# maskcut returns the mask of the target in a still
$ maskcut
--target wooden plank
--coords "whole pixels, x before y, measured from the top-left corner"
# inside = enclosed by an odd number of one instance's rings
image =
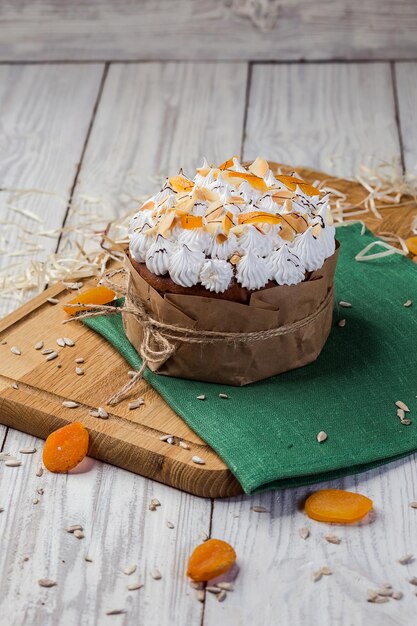
[[[252,622],[266,624],[275,623],[277,614],[283,624],[320,624],[324,626],[346,626],[369,623],[385,626],[395,623],[410,623],[414,620],[415,596],[406,579],[411,575],[412,567],[399,565],[396,560],[412,550],[417,529],[417,517],[408,504],[417,498],[415,470],[416,454],[406,459],[363,474],[314,486],[267,493],[250,498],[245,496],[215,502],[212,519],[212,536],[226,539],[236,548],[240,570],[234,590],[220,606],[211,595],[206,599],[205,624],[210,625],[220,621],[223,626]],[[310,66],[287,67],[256,66],[253,73],[244,158],[251,158],[260,151],[283,161],[325,165],[335,153],[345,157],[332,170],[350,175],[367,154],[380,154],[385,158],[399,154],[399,144],[396,136],[392,86],[388,79],[389,69],[385,66]],[[312,490],[328,487],[357,491],[373,498],[376,514],[366,523],[355,526],[334,526],[311,521],[303,513],[303,501]],[[366,602],[367,588],[379,588],[386,581],[405,593],[402,601],[377,606]],[[313,584],[311,574],[323,565],[330,566],[334,574]],[[338,546],[327,543],[323,536],[329,533],[339,535],[343,542]],[[298,536],[298,529],[305,526],[311,530],[311,536],[305,541]],[[267,513],[257,513],[250,509],[254,505],[265,506]],[[307,108],[306,92],[315,107]]]
[[[417,167],[417,147],[416,143],[417,113],[415,104],[417,96],[417,63],[397,63],[395,67],[396,87],[397,91],[399,120],[403,147],[404,155],[404,163],[406,170],[415,176]]]
[[[209,501],[193,497],[96,461],[88,472],[64,477],[54,476],[46,472],[41,480],[48,499],[41,507],[31,504],[31,496],[37,480],[34,476],[35,458],[32,466],[27,461],[22,468],[0,468],[0,492],[7,495],[0,531],[6,539],[8,548],[0,557],[0,566],[7,575],[6,594],[0,598],[0,611],[4,619],[24,621],[30,626],[55,626],[63,614],[69,626],[113,623],[116,618],[103,615],[107,609],[127,607],[130,621],[139,615],[142,623],[200,624],[203,609],[185,580],[185,563],[191,550],[200,540],[199,531],[209,532],[211,506]],[[135,194],[152,190],[156,184],[147,178],[163,168],[176,169],[181,164],[189,166],[205,152],[216,161],[239,150],[242,135],[247,69],[246,65],[153,65],[111,67],[88,145],[79,178],[74,201],[79,202],[80,194],[99,195],[107,200],[112,215],[121,215],[132,203],[123,196],[124,188]],[[119,572],[130,562],[138,563],[139,576],[145,579],[145,588],[127,598],[125,588],[128,579]],[[87,542],[79,544],[61,529],[78,520],[85,526]],[[20,446],[35,442],[40,449],[41,441],[13,432],[5,446],[13,452]],[[35,583],[42,575],[58,579],[58,588],[42,591]],[[158,497],[163,505],[155,512],[148,512],[147,505],[153,496]],[[150,580],[149,569],[159,567],[164,578],[160,581]],[[21,570],[21,558],[26,551],[35,555]],[[5,469],[28,472],[28,477],[19,479],[13,472],[5,475]],[[82,558],[89,551],[95,563],[87,565]],[[165,527],[167,519],[175,524],[174,530]],[[130,168],[136,176],[127,176]],[[77,217],[69,215],[69,224]]]
[[[62,224],[85,138],[92,115],[103,73],[103,64],[86,65],[65,65],[65,71],[58,65],[33,66],[29,65],[0,67],[0,96],[2,157],[0,161],[0,175],[2,191],[0,198],[3,224],[0,239],[0,247],[2,251],[0,262],[0,280],[7,275],[15,275],[19,270],[24,271],[33,260],[41,260],[56,249],[59,233],[49,236],[29,237],[22,229],[33,232],[57,229]],[[1,315],[17,305],[17,301],[3,298],[0,307]],[[45,191],[49,193],[34,192],[21,196],[7,189],[31,189]],[[38,216],[38,220],[12,210],[8,204]],[[21,251],[19,256],[8,256],[11,251],[14,255],[17,249]],[[30,250],[38,246],[39,250],[31,254]],[[33,290],[26,298],[34,295]]]
[[[314,5],[308,0],[271,0],[267,3],[244,0],[198,0],[144,0],[133,2],[129,0],[95,0],[94,4],[83,2],[64,3],[59,0],[5,0],[0,5],[0,58],[6,61],[47,60],[238,60],[284,60],[417,58],[417,50],[415,34],[417,26],[417,8],[414,0],[395,2],[380,0],[353,3],[348,0],[315,0]]]
[[[268,159],[288,164],[303,165],[344,177],[356,174],[360,165],[369,163],[370,159],[385,160],[400,159],[400,148],[396,124],[391,72],[388,64],[326,64],[322,65],[255,65],[253,69],[244,150],[244,158],[251,159],[261,155]]]
[[[113,347],[100,336],[78,322],[64,328],[61,324],[66,317],[61,304],[51,305],[46,299],[52,295],[63,303],[74,297],[64,287],[54,286],[23,307],[27,313],[22,316],[19,309],[0,322],[1,340],[8,342],[0,346],[0,422],[27,433],[44,438],[59,427],[78,421],[85,425],[90,435],[90,455],[96,458],[200,496],[217,497],[241,493],[242,489],[227,467],[217,456],[162,399],[157,392],[144,382],[136,390],[136,397],[143,396],[145,404],[136,410],[130,410],[126,401],[108,409],[109,417],[104,420],[92,417],[88,412],[100,406],[106,406],[106,399],[126,382],[128,368],[122,356],[116,353]],[[41,339],[45,347],[56,350],[58,357],[50,362],[33,345]],[[55,340],[63,335],[70,337],[75,343],[74,347],[58,347]],[[84,357],[83,376],[77,375],[75,361],[76,356]],[[160,440],[160,436],[175,434],[175,446]],[[77,402],[80,406],[72,410],[62,406],[67,399]],[[191,461],[194,454],[205,459],[205,465],[197,465]],[[12,354],[9,348],[18,345],[22,355]],[[185,450],[177,444],[180,439],[188,443],[189,449]],[[97,279],[91,279],[91,285],[96,284]],[[10,386],[16,382],[19,388]]]

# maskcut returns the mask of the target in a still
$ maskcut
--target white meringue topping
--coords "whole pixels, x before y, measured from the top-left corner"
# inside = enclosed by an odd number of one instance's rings
[[[170,257],[174,244],[160,235],[158,235],[155,241],[148,250],[146,256],[146,266],[151,272],[157,275],[163,275],[168,272]]]
[[[279,249],[271,254],[269,260],[272,271],[272,279],[276,281],[278,285],[292,285],[297,284],[303,280],[305,275],[305,267],[299,258],[289,250],[288,244],[285,244]]]
[[[218,259],[208,259],[204,261],[200,274],[200,281],[203,286],[210,291],[217,293],[223,293],[230,285],[233,275],[233,269],[230,263],[224,260]]]
[[[197,284],[201,268],[205,259],[204,252],[197,250],[193,250],[184,245],[178,245],[172,252],[170,261],[169,270],[170,277],[175,283],[184,287],[190,287]]]
[[[268,260],[261,257],[249,249],[244,256],[240,260],[237,266],[237,281],[245,288],[252,290],[259,289],[265,286],[270,279],[271,269]]]
[[[325,251],[320,239],[314,236],[312,227],[310,226],[304,233],[297,235],[290,249],[292,253],[296,255],[304,265],[307,271],[314,271],[321,268],[325,259]]]
[[[145,262],[147,252],[152,244],[153,244],[154,240],[150,235],[145,235],[146,231],[150,229],[153,226],[147,222],[140,227],[140,229],[133,232],[129,235],[130,241],[129,246],[132,257],[138,262]]]

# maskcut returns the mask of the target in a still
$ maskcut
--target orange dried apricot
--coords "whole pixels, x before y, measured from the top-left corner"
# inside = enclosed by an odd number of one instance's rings
[[[57,473],[64,473],[74,468],[83,460],[87,453],[89,440],[89,436],[88,432],[82,424],[78,422],[74,422],[63,427],[51,433],[46,440],[43,450],[43,462],[45,466],[49,471]]]
[[[226,542],[218,539],[210,539],[205,542],[197,546],[189,559],[187,569],[187,576],[197,582],[207,581],[212,579],[227,572],[234,563],[236,559],[236,553],[232,546]]]
[[[270,213],[266,213],[258,211],[243,213],[238,215],[238,224],[253,224],[260,223],[277,224],[281,222],[282,220],[281,216],[277,215],[274,215]]]
[[[203,225],[203,221],[201,216],[186,215],[182,215],[184,216],[181,216],[181,225],[183,229],[187,229],[192,230],[192,229],[201,228]]]
[[[177,174],[179,175],[169,178],[169,184],[173,190],[177,192],[188,191],[192,190],[194,186],[194,183],[183,175],[181,174]]]
[[[410,253],[414,255],[417,255],[417,236],[415,236],[409,238],[405,240],[405,243]]]
[[[72,307],[64,306],[64,311],[73,317],[78,312],[87,310],[90,308],[82,305],[89,304],[103,305],[113,301],[116,295],[114,291],[104,286],[97,286],[80,293],[66,304],[70,304],[81,305]]]
[[[325,489],[316,492],[309,496],[305,503],[305,510],[308,516],[312,519],[323,522],[344,523],[353,523],[362,519],[373,508],[373,501],[363,495],[342,490],[334,489]]]

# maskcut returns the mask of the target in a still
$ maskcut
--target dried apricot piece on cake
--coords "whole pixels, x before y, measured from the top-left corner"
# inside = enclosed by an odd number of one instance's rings
[[[63,427],[51,433],[46,440],[43,450],[43,462],[45,466],[49,471],[57,473],[64,473],[74,468],[83,460],[86,455],[88,450],[89,438],[88,432],[82,424],[78,422],[74,422]]]
[[[323,522],[344,523],[353,523],[359,521],[369,513],[373,506],[373,501],[363,495],[342,490],[334,489],[325,489],[316,492],[309,496],[305,503],[305,510],[308,516],[312,519]]]
[[[101,305],[106,304],[114,300],[116,295],[114,291],[104,286],[97,286],[80,293],[74,298],[70,300],[67,304],[78,305],[80,306],[64,306],[64,311],[73,317],[78,312],[88,310],[90,307],[82,305],[93,305],[91,304]]]
[[[189,559],[187,569],[187,576],[197,582],[207,581],[212,579],[227,572],[234,563],[236,559],[236,553],[232,546],[223,540],[215,539],[210,539],[205,542],[197,546]]]

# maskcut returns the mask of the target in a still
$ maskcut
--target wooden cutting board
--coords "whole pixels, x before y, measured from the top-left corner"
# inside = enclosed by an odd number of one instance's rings
[[[89,416],[89,410],[105,404],[105,399],[126,382],[129,368],[123,358],[100,336],[78,322],[63,326],[62,321],[66,317],[60,306],[47,303],[47,297],[57,297],[62,303],[74,297],[61,284],[47,290],[0,322],[0,423],[43,438],[57,428],[74,421],[80,421],[88,428],[91,437],[90,456],[200,496],[209,497],[225,497],[242,493],[241,486],[218,456],[179,418],[159,395],[143,380],[135,393],[144,397],[146,405],[130,412],[125,401],[110,410],[108,421]],[[412,219],[417,216],[417,204],[409,202],[403,207],[381,208],[382,221],[371,214],[364,215],[362,219],[375,233],[394,232],[403,237],[410,236]],[[326,180],[328,185],[347,194],[352,204],[359,205],[367,194],[359,184],[303,168],[296,168],[307,181]],[[46,357],[34,349],[34,344],[41,340],[59,353],[59,358],[46,363]],[[190,450],[162,442],[159,437],[166,434],[172,434],[188,443]],[[76,340],[75,347],[58,348],[55,340],[64,335]],[[79,377],[75,372],[75,357],[83,357],[85,374]],[[80,403],[80,407],[73,409],[63,407],[62,402],[69,399]],[[190,460],[194,454],[206,460],[206,465],[196,465]],[[11,353],[10,348],[15,345],[23,352],[19,357]],[[15,382],[19,383],[17,390],[10,386]]]
[[[128,410],[128,400],[114,407],[105,407],[105,399],[128,380],[128,364],[106,340],[78,321],[63,326],[62,321],[67,318],[60,305],[75,296],[60,284],[47,290],[5,318],[0,323],[0,423],[45,439],[54,430],[71,422],[80,421],[90,432],[89,455],[98,459],[200,496],[209,497],[224,497],[242,493],[241,486],[218,456],[205,444],[146,382],[142,380],[134,395],[143,396],[146,405],[134,410]],[[189,444],[190,451],[161,441],[160,436],[171,433]],[[33,345],[42,340],[45,348],[53,348],[60,356],[49,362]],[[109,419],[105,420],[89,416],[89,410],[103,405],[109,413]],[[72,338],[76,346],[62,348],[57,345],[56,339],[64,336]],[[84,375],[80,376],[75,373],[76,357],[84,357]],[[62,406],[64,400],[74,400],[81,405],[73,410]],[[191,461],[193,454],[205,459],[205,465],[197,465]],[[60,304],[47,303],[47,297],[59,298]],[[21,351],[20,357],[11,352],[11,346],[17,346]],[[10,386],[15,382],[19,385],[17,389]],[[83,284],[95,284],[96,279]]]

